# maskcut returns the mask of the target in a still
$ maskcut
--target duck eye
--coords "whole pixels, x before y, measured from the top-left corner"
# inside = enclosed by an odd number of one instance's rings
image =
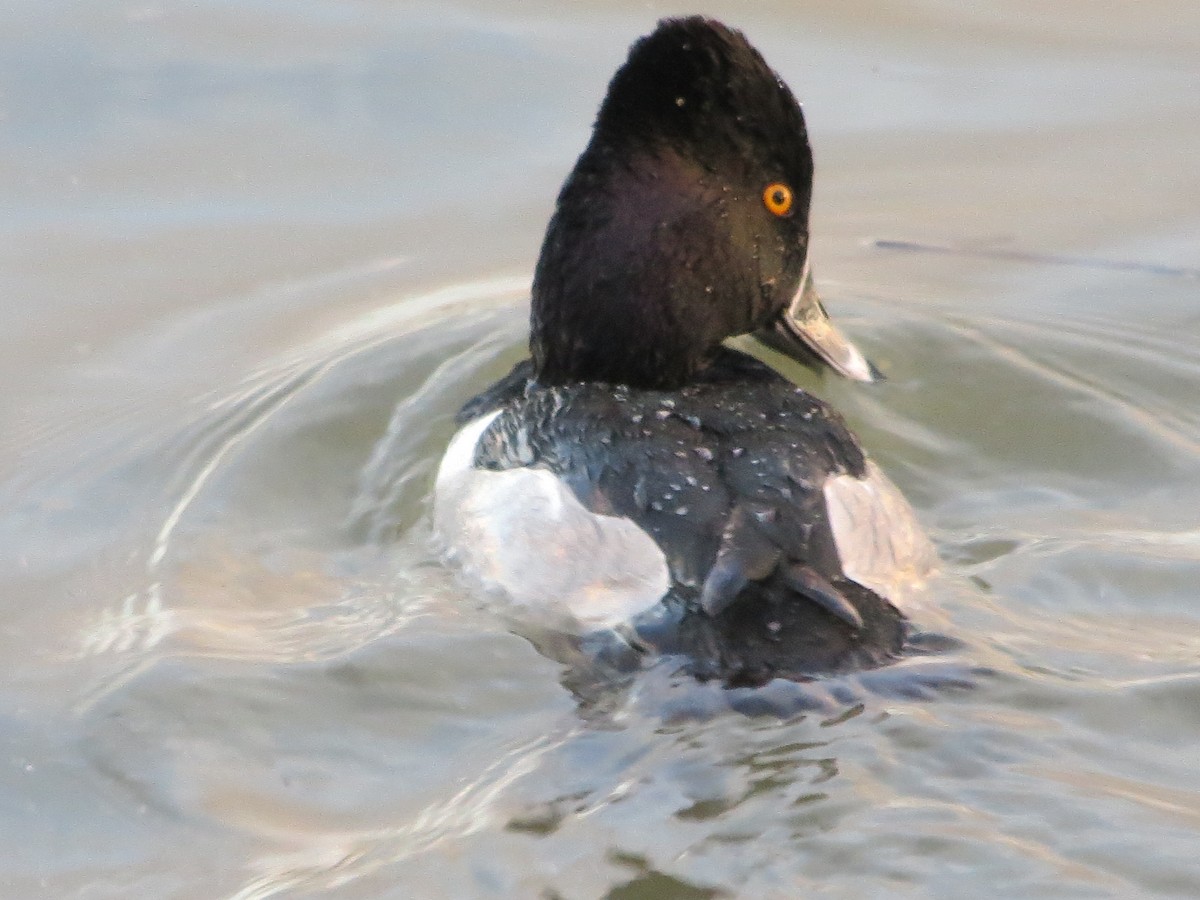
[[[762,197],[765,206],[774,216],[783,217],[788,216],[792,211],[794,200],[793,192],[786,184],[779,182],[773,182],[764,189]]]

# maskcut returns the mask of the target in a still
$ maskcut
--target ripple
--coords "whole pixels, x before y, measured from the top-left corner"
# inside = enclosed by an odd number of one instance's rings
[[[1200,428],[1175,395],[1149,400],[1156,379],[1196,387],[1200,354],[1163,334],[1130,348],[1117,324],[1094,318],[1058,323],[903,309],[874,297],[850,300],[852,329],[921,364],[870,391],[823,383],[934,530],[948,566],[918,624],[947,636],[893,667],[850,676],[732,691],[682,678],[667,659],[624,681],[587,680],[586,660],[540,656],[504,622],[469,601],[428,549],[427,502],[434,469],[459,405],[522,353],[524,281],[478,281],[406,300],[346,324],[266,364],[183,411],[153,447],[162,494],[133,556],[138,578],[76,630],[77,655],[99,671],[74,705],[91,764],[124,797],[237,838],[241,877],[226,895],[243,899],[394,884],[399,873],[462,889],[472,876],[444,863],[447,849],[540,873],[530,883],[565,884],[538,859],[605,858],[577,884],[687,884],[718,892],[767,892],[781,880],[814,885],[850,869],[874,887],[914,881],[953,891],[946,867],[979,866],[1035,892],[1050,884],[1115,891],[1148,877],[1131,864],[1119,872],[1054,832],[1021,822],[1017,794],[1039,793],[1039,808],[1066,823],[1091,772],[1106,780],[1091,806],[1112,812],[1131,804],[1191,828],[1189,798],[1133,776],[1103,750],[1118,723],[1149,715],[1144,732],[1170,742],[1195,730],[1186,706],[1194,700],[1197,624],[1181,604],[1199,541],[1188,522],[1136,522],[1120,515],[1148,483],[1192,459]],[[995,378],[1029,404],[1033,434],[995,434]],[[1097,433],[1142,449],[1162,470],[1137,482],[1124,478],[1128,450],[1098,461]],[[1180,598],[1174,608],[1136,602],[1148,560],[1168,560],[1152,596]],[[1147,740],[1128,749],[1142,763],[1157,756]],[[980,381],[931,377],[967,367]],[[1048,431],[1070,415],[1077,427]]]
[[[520,279],[494,279],[454,286],[401,301],[343,325],[249,374],[230,390],[215,394],[153,452],[158,460],[170,460],[172,468],[162,476],[170,499],[144,553],[145,586],[100,609],[80,635],[80,654],[121,657],[184,654],[272,663],[328,659],[400,630],[420,615],[439,588],[431,582],[422,538],[395,540],[416,522],[396,519],[395,498],[421,470],[419,452],[470,374],[510,345],[510,313],[528,286]],[[337,523],[266,520],[253,503],[231,515],[246,485],[240,470],[261,467],[294,471],[297,485],[315,477],[323,464],[338,465],[342,460],[296,459],[296,435],[322,427],[328,393],[351,395],[368,385],[415,381],[421,385],[397,406],[345,521],[370,520],[369,539],[336,546]],[[413,346],[425,354],[446,348],[450,358],[431,371],[411,371],[406,361]],[[120,685],[142,666],[121,663],[121,674],[98,688],[93,700]],[[303,505],[304,494],[289,486],[285,503]],[[332,540],[333,547],[305,549]],[[362,420],[371,410],[351,411]]]

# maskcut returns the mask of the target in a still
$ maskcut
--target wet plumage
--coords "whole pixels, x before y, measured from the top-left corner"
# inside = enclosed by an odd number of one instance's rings
[[[879,664],[901,652],[907,623],[883,584],[847,572],[927,568],[932,558],[907,505],[872,463],[838,414],[764,364],[722,344],[731,335],[753,334],[807,364],[868,381],[874,370],[830,323],[813,289],[807,250],[813,163],[802,113],[791,93],[741,34],[705,18],[667,20],[631,48],[630,59],[614,76],[588,145],[562,189],[539,259],[532,295],[530,358],[463,408],[466,441],[439,475],[437,519],[465,570],[521,607],[539,606],[555,622],[580,622],[580,630],[618,628],[641,650],[681,654],[692,674],[743,685]],[[870,512],[877,496],[882,527],[850,522]],[[520,564],[499,562],[506,552]]]

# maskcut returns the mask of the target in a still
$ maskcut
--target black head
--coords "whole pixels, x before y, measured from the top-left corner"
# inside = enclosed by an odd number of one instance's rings
[[[690,380],[727,337],[772,328],[804,293],[813,166],[803,115],[791,92],[741,33],[706,18],[668,19],[632,46],[628,59],[612,79],[588,145],[562,189],[544,241],[532,289],[531,350],[540,382],[603,381],[652,388],[676,387]]]

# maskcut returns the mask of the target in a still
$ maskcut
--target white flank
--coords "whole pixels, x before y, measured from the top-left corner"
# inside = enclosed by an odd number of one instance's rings
[[[932,545],[918,523],[910,506],[899,490],[873,462],[868,460],[864,478],[842,475],[829,479],[824,486],[824,494],[835,543],[843,569],[848,578],[874,591],[901,608],[912,608],[915,592],[936,567],[937,558]]]
[[[597,515],[585,509],[568,487],[547,470],[534,468],[489,471],[472,466],[478,439],[498,413],[493,413],[465,425],[450,443],[437,475],[434,512],[435,530],[464,574],[488,593],[499,592],[505,600],[538,616],[540,622],[581,631],[610,628],[651,607],[665,595],[670,583],[665,557],[652,538],[627,518]]]

